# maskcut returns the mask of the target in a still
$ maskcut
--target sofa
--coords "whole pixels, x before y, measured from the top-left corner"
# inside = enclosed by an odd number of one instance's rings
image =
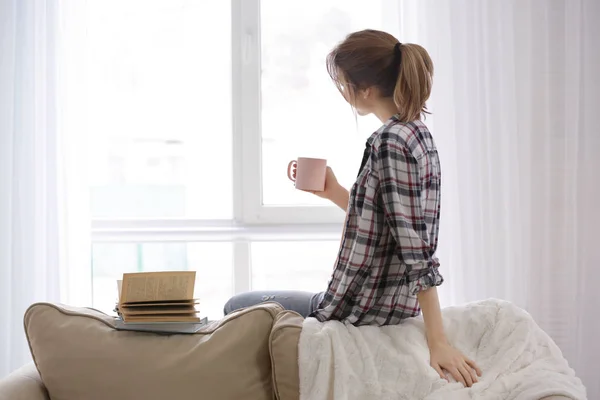
[[[0,381],[0,400],[116,400],[125,399],[164,400],[209,399],[213,400],[262,399],[299,400],[298,357],[298,343],[303,320],[299,314],[284,310],[278,303],[266,302],[259,305],[235,312],[218,321],[209,324],[195,335],[168,335],[114,330],[113,318],[96,310],[46,303],[37,303],[29,308],[24,317],[25,330],[34,362],[21,368]],[[561,396],[552,396],[543,400],[567,400]]]

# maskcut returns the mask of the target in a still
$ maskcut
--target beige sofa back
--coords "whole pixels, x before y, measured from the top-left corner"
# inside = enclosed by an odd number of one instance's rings
[[[25,316],[25,328],[34,360],[51,398],[62,400],[126,400],[134,399],[155,400],[176,399],[180,400],[205,398],[226,400],[237,399],[272,400],[273,394],[269,337],[276,315],[283,310],[277,303],[266,303],[230,314],[222,320],[209,325],[199,333],[191,335],[160,335],[148,333],[118,331],[114,329],[113,318],[98,311],[45,303],[30,306]]]

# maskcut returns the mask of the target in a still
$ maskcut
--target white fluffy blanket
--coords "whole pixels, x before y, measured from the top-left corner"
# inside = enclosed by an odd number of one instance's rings
[[[466,399],[531,400],[551,395],[562,395],[576,399],[586,399],[585,388],[550,337],[537,325],[528,313],[508,302],[496,300],[487,300],[443,309],[444,324],[449,341],[467,356],[475,360],[484,374],[472,388],[464,388],[461,383],[443,381],[429,365],[429,353],[424,334],[423,317],[410,318],[398,326],[375,327],[369,326],[357,327],[334,321],[321,323],[312,318],[305,319],[299,343],[300,400],[350,399],[363,400],[405,399],[450,400]]]

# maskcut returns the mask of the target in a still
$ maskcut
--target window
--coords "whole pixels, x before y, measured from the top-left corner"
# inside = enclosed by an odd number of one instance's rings
[[[325,289],[337,255],[344,213],[316,197],[295,190],[285,171],[289,161],[299,156],[326,157],[341,182],[349,187],[356,176],[366,137],[380,125],[373,119],[355,119],[351,107],[343,101],[327,74],[324,63],[327,52],[349,32],[366,28],[385,29],[389,12],[385,1],[334,0],[310,5],[269,0],[126,0],[89,0],[86,16],[86,115],[91,149],[89,156],[92,227],[92,289],[94,307],[110,312],[114,306],[117,280],[123,272],[181,269],[197,271],[197,294],[201,303],[201,312],[211,318],[220,317],[224,303],[231,295],[253,289],[296,289],[316,292]]]
[[[228,1],[151,0],[103,1],[88,1],[88,108],[89,130],[94,150],[90,164],[92,173],[91,191],[93,216],[99,218],[178,218],[231,219],[233,215],[231,108],[231,9]]]
[[[254,242],[251,247],[252,261],[252,288],[256,290],[265,290],[277,288],[283,290],[323,291],[326,287],[332,271],[340,240],[334,241],[306,241]]]

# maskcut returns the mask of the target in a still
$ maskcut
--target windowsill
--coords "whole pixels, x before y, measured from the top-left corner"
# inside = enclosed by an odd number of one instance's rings
[[[110,220],[106,219],[92,221],[92,242],[183,242],[264,241],[293,241],[338,240],[342,232],[343,225],[339,223],[309,224],[244,224],[229,220],[192,220],[188,219],[174,220],[162,220],[158,219],[150,220]]]

